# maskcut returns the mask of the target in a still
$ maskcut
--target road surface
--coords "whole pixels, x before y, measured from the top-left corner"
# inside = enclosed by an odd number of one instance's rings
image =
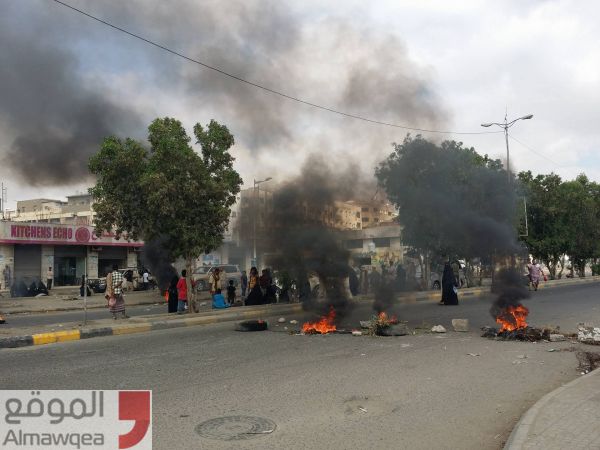
[[[442,335],[422,334],[393,338],[355,337],[350,335],[298,336],[285,332],[282,325],[264,333],[236,333],[231,323],[212,325],[1,351],[0,378],[5,389],[102,389],[152,389],[154,405],[153,425],[154,449],[224,449],[235,448],[268,449],[341,449],[356,448],[389,449],[500,449],[523,412],[548,392],[579,376],[573,351],[547,351],[580,347],[569,343],[528,343],[491,341],[480,337],[478,331]],[[529,303],[533,324],[559,323],[563,326],[580,321],[600,323],[597,284],[540,291]],[[441,307],[434,304],[400,306],[397,313],[414,324],[423,322],[448,324],[452,317],[469,317],[475,326],[493,323],[486,315],[489,305],[468,301],[457,307]],[[200,436],[195,430],[200,423],[225,416],[248,416],[268,419],[277,426],[271,434],[243,435],[246,439],[234,442]]]

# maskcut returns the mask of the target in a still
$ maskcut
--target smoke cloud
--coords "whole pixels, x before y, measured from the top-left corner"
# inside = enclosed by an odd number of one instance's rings
[[[397,131],[340,117],[261,91],[176,57],[96,23],[52,2],[33,1],[29,2],[3,2],[0,8],[0,40],[5,43],[0,59],[1,126],[3,134],[0,158],[15,173],[32,185],[65,185],[79,183],[88,177],[87,161],[106,135],[142,137],[151,118],[168,114],[201,122],[213,118],[227,125],[236,136],[237,150],[248,162],[259,157],[268,168],[279,167],[278,158],[292,157],[300,164],[307,152],[326,148],[331,157],[344,157],[359,162],[361,171],[370,172],[387,144],[397,138]],[[229,2],[226,11],[221,2],[180,1],[176,8],[159,1],[98,2],[73,0],[74,6],[164,44],[180,52],[250,80],[314,102],[387,121],[424,127],[442,126],[447,117],[434,92],[428,71],[411,62],[404,44],[384,30],[373,30],[350,24],[339,17],[308,17],[276,0]],[[281,169],[288,175],[293,166]]]

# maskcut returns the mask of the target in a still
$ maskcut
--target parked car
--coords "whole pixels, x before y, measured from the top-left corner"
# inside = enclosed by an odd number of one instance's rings
[[[90,289],[95,293],[104,293],[106,290],[106,278],[88,278],[87,282]]]
[[[209,278],[215,268],[219,268],[221,272],[222,288],[225,291],[230,279],[234,281],[234,286],[238,287],[241,279],[241,272],[238,265],[228,264],[224,264],[222,265],[202,266],[195,269],[192,274],[192,278],[195,283],[195,288],[197,292],[208,291],[210,287],[209,282]],[[225,276],[222,276],[224,272]]]

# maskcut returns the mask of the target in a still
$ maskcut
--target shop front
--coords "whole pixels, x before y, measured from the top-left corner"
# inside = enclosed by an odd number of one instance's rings
[[[111,233],[105,233],[99,237],[94,234],[94,228],[88,226],[62,225],[1,221],[0,226],[0,287],[6,289],[16,280],[22,279],[26,282],[33,280],[41,280],[45,283],[50,267],[54,286],[71,285],[78,285],[85,274],[91,279],[105,276],[114,263],[121,267],[137,267],[139,251],[144,242],[118,239]]]

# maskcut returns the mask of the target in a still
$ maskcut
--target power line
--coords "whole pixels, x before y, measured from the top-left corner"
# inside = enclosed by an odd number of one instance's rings
[[[559,164],[551,159],[545,155],[535,150],[512,135],[508,134],[509,137],[513,140],[532,152],[541,157],[544,158],[555,165],[555,168],[560,168],[565,166]]]
[[[156,42],[122,28],[59,0],[53,0],[54,2],[70,9],[98,22],[158,48],[179,57],[231,78],[235,80],[278,96],[322,110],[346,117],[380,125],[414,131],[442,134],[469,135],[495,134],[500,132],[460,132],[436,130],[412,127],[372,119],[341,111],[314,103],[256,83],[243,78],[211,65],[185,55]]]

